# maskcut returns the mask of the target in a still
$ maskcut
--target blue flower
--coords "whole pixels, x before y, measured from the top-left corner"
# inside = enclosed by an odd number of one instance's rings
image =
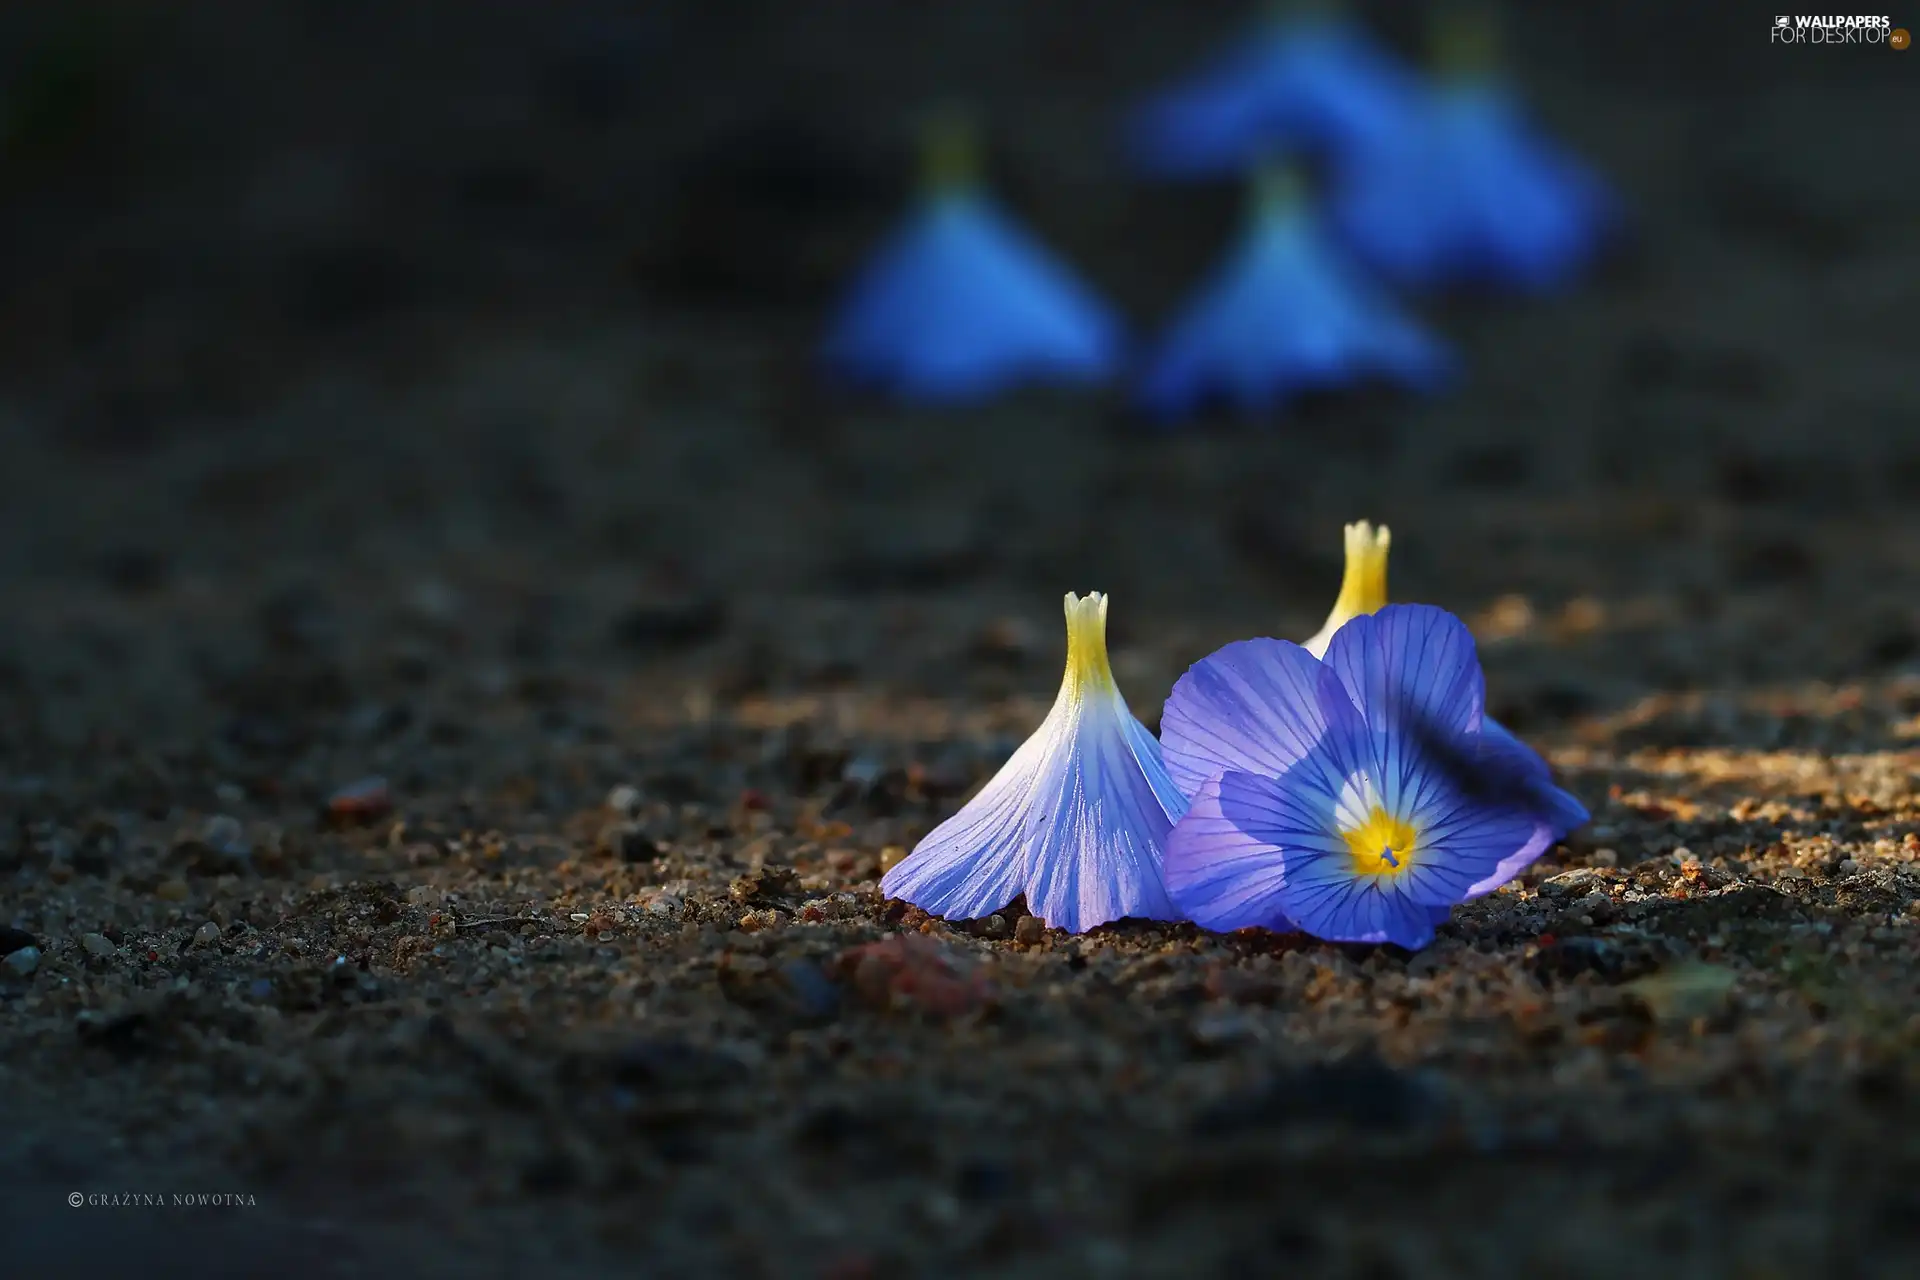
[[[1345,525],[1345,565],[1338,597],[1321,629],[1302,646],[1315,658],[1324,658],[1336,633],[1353,618],[1376,613],[1388,603],[1387,573],[1391,536],[1387,526],[1375,527],[1365,520]],[[1493,719],[1482,720],[1482,753],[1496,757],[1517,777],[1529,779],[1536,785],[1535,796],[1550,819],[1556,841],[1589,820],[1588,812],[1572,796],[1553,785],[1552,770],[1545,760]]]
[[[1614,195],[1596,174],[1531,130],[1512,94],[1490,78],[1474,77],[1442,85],[1414,126],[1356,150],[1340,170],[1330,200],[1330,218],[1337,234],[1365,265],[1393,284],[1422,289],[1460,285],[1546,290],[1568,284],[1596,258],[1621,220]]]
[[[1130,124],[1130,149],[1143,170],[1163,177],[1192,178],[1239,172],[1266,155],[1296,151],[1339,156],[1395,135],[1417,107],[1417,85],[1411,74],[1357,25],[1335,15],[1303,13],[1277,17],[1243,45],[1230,49],[1191,79],[1150,100]]]
[[[1166,883],[1176,905],[1198,924],[1212,929],[1299,928],[1328,940],[1424,946],[1455,904],[1491,892],[1533,862],[1557,838],[1552,808],[1578,805],[1509,756],[1510,735],[1485,732],[1483,680],[1471,636],[1458,618],[1430,606],[1398,605],[1351,619],[1334,634],[1324,663],[1289,642],[1262,639],[1234,643],[1195,665],[1175,687],[1163,719],[1162,742],[1170,774],[1193,801],[1167,840]]]
[[[1163,886],[1161,866],[1166,836],[1186,804],[1165,771],[1156,738],[1133,717],[1113,681],[1105,644],[1107,598],[1065,596],[1068,637],[1067,669],[1058,697],[1044,722],[970,802],[926,837],[881,882],[884,893],[953,920],[984,917],[1024,893],[1029,911],[1052,926],[1078,933],[1122,917],[1179,920]]]
[[[1242,242],[1153,351],[1138,391],[1140,406],[1152,415],[1172,419],[1216,400],[1253,413],[1273,408],[1295,393],[1386,379],[1426,393],[1443,388],[1453,375],[1453,361],[1446,349],[1349,268],[1284,175],[1263,175],[1256,184],[1254,212]]]
[[[967,142],[949,130],[929,143],[929,176],[918,209],[869,264],[841,306],[824,345],[823,361],[835,375],[916,401],[949,402],[980,399],[1022,383],[1090,384],[1113,375],[1121,357],[1121,326],[1096,297],[1038,243],[999,210],[973,181]]]

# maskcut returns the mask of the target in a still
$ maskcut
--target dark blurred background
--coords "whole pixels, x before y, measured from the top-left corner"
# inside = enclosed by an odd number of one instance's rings
[[[1566,526],[1565,494],[1610,494],[1606,506],[1701,505],[1880,508],[1920,474],[1908,369],[1915,278],[1915,170],[1905,157],[1920,55],[1769,45],[1769,12],[1640,4],[1510,7],[1509,57],[1545,128],[1612,176],[1637,211],[1639,248],[1584,291],[1543,302],[1475,302],[1426,311],[1467,357],[1464,393],[1432,407],[1360,397],[1314,406],[1255,433],[1134,440],[1109,400],[1027,397],[974,413],[934,415],[833,401],[816,389],[807,359],[824,310],[911,189],[911,120],[931,103],[970,101],[989,129],[992,178],[1009,204],[1148,334],[1224,247],[1241,205],[1229,188],[1143,185],[1125,175],[1115,142],[1121,110],[1237,33],[1244,3],[940,3],[282,3],[165,5],[82,2],[8,5],[0,23],[7,128],[0,156],[0,372],[8,576],[58,577],[105,563],[129,578],[318,562],[335,569],[506,557],[613,566],[744,593],[991,581],[1044,597],[1089,584],[1183,606],[1251,590],[1260,610],[1321,608],[1339,520],[1364,515],[1408,525],[1395,566],[1429,591],[1488,592],[1469,525],[1486,497],[1547,501],[1558,535],[1596,542],[1619,530]],[[1755,564],[1660,562],[1678,586],[1795,572],[1790,551]],[[1417,6],[1373,6],[1381,35],[1418,58],[1426,20]],[[1519,591],[1533,572],[1522,547],[1498,562]],[[1644,572],[1630,553],[1589,571]]]
[[[1313,403],[1272,421],[1146,434],[1111,394],[1027,397],[937,414],[825,394],[810,352],[837,291],[911,195],[913,120],[932,104],[968,101],[987,127],[991,180],[1008,205],[1149,335],[1225,248],[1243,206],[1235,189],[1146,185],[1125,174],[1117,146],[1123,109],[1235,36],[1251,9],[1239,0],[819,0],[118,3],[54,0],[0,5],[0,761],[39,817],[76,827],[94,807],[178,816],[246,803],[305,822],[329,788],[381,767],[410,816],[478,825],[468,788],[536,775],[555,815],[594,805],[621,773],[555,779],[545,756],[562,739],[645,755],[649,707],[690,718],[748,692],[845,687],[947,698],[946,716],[862,721],[863,739],[959,736],[975,710],[1052,691],[1062,591],[1112,591],[1116,667],[1148,722],[1183,664],[1237,635],[1312,633],[1338,585],[1341,522],[1366,516],[1394,527],[1393,591],[1461,610],[1483,637],[1496,715],[1543,743],[1658,691],[1762,687],[1894,670],[1920,654],[1920,394],[1912,366],[1920,292],[1920,52],[1771,46],[1759,6],[1508,4],[1510,62],[1545,129],[1616,181],[1635,214],[1634,246],[1582,289],[1544,300],[1462,299],[1421,308],[1465,358],[1461,392],[1430,404],[1365,393]],[[1384,39],[1418,58],[1427,18],[1415,5],[1366,6]],[[727,805],[739,788],[718,769],[689,785]],[[545,822],[519,800],[486,822]],[[102,1098],[150,1078],[100,1074]],[[490,698],[519,709],[472,728]]]
[[[1309,405],[1267,424],[1143,435],[1109,396],[1022,396],[973,412],[925,413],[825,395],[809,363],[823,314],[910,193],[912,121],[930,105],[963,100],[984,120],[998,193],[1148,335],[1224,249],[1242,204],[1226,186],[1149,186],[1126,175],[1116,142],[1122,110],[1235,35],[1250,13],[1243,3],[938,3],[241,3],[168,6],[77,0],[1,12],[0,467],[7,493],[1,554],[17,639],[61,636],[80,595],[211,613],[297,583],[481,605],[478,624],[600,637],[626,613],[694,635],[722,613],[774,664],[925,681],[914,644],[844,652],[844,622],[880,598],[910,597],[919,619],[1008,608],[1049,628],[1062,589],[1113,590],[1118,628],[1312,631],[1337,578],[1338,524],[1365,515],[1396,527],[1395,590],[1472,611],[1515,592],[1549,613],[1578,598],[1702,621],[1747,596],[1805,619],[1877,582],[1887,616],[1849,638],[1782,636],[1735,674],[1809,673],[1912,650],[1908,491],[1920,475],[1909,354],[1920,269],[1915,170],[1906,158],[1920,54],[1770,45],[1770,13],[1643,4],[1508,7],[1508,58],[1543,127],[1612,177],[1635,210],[1635,246],[1583,289],[1543,301],[1466,300],[1424,307],[1470,371],[1460,395],[1428,405],[1362,394]],[[1383,38],[1419,59],[1428,17],[1416,5],[1369,8]]]

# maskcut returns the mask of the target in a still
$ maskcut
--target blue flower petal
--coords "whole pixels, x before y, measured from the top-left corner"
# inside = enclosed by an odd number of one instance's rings
[[[1426,393],[1443,389],[1455,375],[1451,353],[1346,266],[1305,209],[1260,210],[1235,252],[1176,320],[1152,352],[1136,393],[1143,410],[1161,418],[1177,418],[1213,401],[1247,412],[1264,412],[1301,393],[1384,379]]]
[[[939,825],[882,879],[882,891],[889,897],[908,901],[935,915],[951,919],[980,919],[1007,905],[1025,890],[1031,829],[1031,802],[1053,763],[1055,748],[1051,733],[1037,733],[1027,740],[962,810]]]
[[[1047,792],[1052,803],[1035,814],[1026,888],[1028,910],[1051,926],[1075,933],[1126,917],[1162,920],[1180,920],[1164,888],[1161,869],[1166,839],[1179,808],[1169,813],[1148,774],[1157,771],[1157,760],[1143,759],[1128,736],[1117,727],[1087,724],[1070,755],[1067,770]]]
[[[822,354],[830,370],[853,381],[881,387],[908,399],[942,402],[978,399],[1027,381],[1084,384],[1102,382],[1115,372],[1121,356],[1121,326],[1102,304],[1041,246],[978,193],[963,189],[930,197],[916,216],[881,251],[850,292],[833,325]]]
[[[1255,926],[1284,932],[1295,927],[1279,904],[1286,880],[1281,850],[1263,836],[1263,832],[1295,829],[1299,822],[1291,813],[1292,799],[1270,778],[1229,771],[1203,782],[1185,815],[1173,827],[1166,846],[1165,875],[1168,892],[1185,917],[1205,928],[1224,932]]]
[[[1316,696],[1323,667],[1299,646],[1280,640],[1260,638],[1229,644],[1194,665],[1176,682],[1163,711],[1160,743],[1168,774],[1184,795],[1195,795],[1206,780],[1231,769],[1273,778],[1307,753],[1327,727]]]
[[[1534,791],[1543,802],[1542,818],[1553,830],[1553,839],[1557,840],[1590,821],[1590,814],[1576,797],[1554,784],[1551,768],[1543,758],[1496,721],[1486,718],[1482,720],[1479,747],[1482,758],[1498,768],[1534,780]]]
[[[1484,705],[1484,682],[1471,632],[1457,617],[1439,608],[1422,605],[1387,605],[1374,613],[1354,617],[1339,628],[1328,645],[1325,661],[1336,673],[1374,731],[1395,734],[1422,729],[1442,733],[1470,733],[1479,729]]]
[[[1332,203],[1332,218],[1339,237],[1369,268],[1395,284],[1420,289],[1472,283],[1542,291],[1566,284],[1589,265],[1622,221],[1616,198],[1598,177],[1530,130],[1510,95],[1491,83],[1469,82],[1442,89],[1416,125],[1355,152],[1341,170]]]
[[[1106,599],[1096,595],[1065,598],[1069,637],[1067,671],[1053,707],[1039,728],[975,798],[923,840],[882,882],[883,892],[949,918],[977,918],[998,909],[1024,892],[1030,910],[1051,925],[1079,932],[1123,917],[1178,919],[1161,877],[1165,843],[1172,825],[1185,810],[1185,800],[1165,770],[1157,741],[1130,713],[1113,681],[1105,645]]]
[[[1298,148],[1339,155],[1384,141],[1402,130],[1419,103],[1414,78],[1399,62],[1369,38],[1363,28],[1339,18],[1279,19],[1244,43],[1229,50],[1190,79],[1148,101],[1130,124],[1130,150],[1141,168],[1161,177],[1194,178],[1238,172],[1265,156]]]

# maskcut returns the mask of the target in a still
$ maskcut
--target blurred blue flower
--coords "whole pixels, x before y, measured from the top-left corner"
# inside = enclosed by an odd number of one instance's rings
[[[1260,639],[1231,644],[1195,665],[1175,686],[1163,720],[1162,741],[1171,777],[1193,791],[1191,807],[1167,838],[1166,887],[1180,910],[1207,929],[1299,928],[1328,940],[1424,946],[1455,904],[1493,891],[1539,857],[1556,838],[1556,814],[1579,806],[1508,753],[1509,735],[1485,731],[1483,680],[1471,635],[1456,617],[1433,607],[1400,605],[1356,617],[1336,631],[1323,662],[1289,642]]]
[[[937,132],[927,146],[928,181],[917,209],[865,269],[838,310],[822,353],[829,371],[852,382],[884,389],[911,401],[946,402],[980,399],[1025,382],[1093,384],[1112,376],[1120,360],[1122,330],[1116,318],[1043,247],[995,207],[973,180],[969,141],[959,130]]]
[[[1305,8],[1276,14],[1248,39],[1225,52],[1191,78],[1150,100],[1133,117],[1129,131],[1130,149],[1139,167],[1153,175],[1172,178],[1206,177],[1239,172],[1263,156],[1283,151],[1338,156],[1396,134],[1417,105],[1417,83],[1411,73],[1369,37],[1362,27],[1334,12]]]
[[[1161,867],[1165,838],[1186,804],[1164,769],[1155,737],[1133,717],[1113,681],[1106,648],[1106,596],[1065,596],[1068,637],[1067,670],[1056,701],[1043,723],[971,801],[919,843],[882,881],[883,893],[952,919],[985,917],[1024,893],[1030,911],[1051,926],[1077,933],[1123,917],[1179,920],[1164,890]]]
[[[1344,261],[1286,175],[1262,174],[1256,180],[1255,211],[1240,244],[1153,351],[1137,393],[1142,408],[1158,417],[1179,417],[1215,400],[1255,413],[1275,406],[1296,393],[1385,379],[1426,393],[1442,389],[1453,375],[1453,361],[1449,352]]]
[[[1591,264],[1621,220],[1616,197],[1596,174],[1532,130],[1511,90],[1491,78],[1477,76],[1447,81],[1431,92],[1429,106],[1408,129],[1355,149],[1338,169],[1329,202],[1330,222],[1339,239],[1368,267],[1392,284],[1421,289],[1466,285],[1542,291],[1564,286]]]

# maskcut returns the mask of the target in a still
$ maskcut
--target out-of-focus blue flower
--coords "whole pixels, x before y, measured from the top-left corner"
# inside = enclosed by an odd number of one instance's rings
[[[1400,605],[1350,619],[1333,637],[1324,663],[1285,640],[1249,640],[1228,646],[1197,664],[1176,684],[1163,720],[1162,739],[1171,777],[1194,790],[1191,807],[1167,839],[1166,883],[1177,907],[1197,923],[1213,929],[1298,927],[1328,940],[1424,946],[1455,904],[1491,892],[1535,860],[1556,839],[1554,809],[1579,806],[1541,793],[1558,791],[1508,754],[1509,734],[1486,735],[1483,717],[1484,685],[1472,638],[1458,618],[1430,606]]]
[[[1353,618],[1375,613],[1388,604],[1387,574],[1391,535],[1386,525],[1375,527],[1363,520],[1344,526],[1345,564],[1342,583],[1335,603],[1320,631],[1302,646],[1315,658],[1324,658],[1336,633]],[[1553,784],[1552,770],[1545,760],[1496,721],[1486,717],[1482,722],[1482,754],[1495,757],[1517,774],[1542,785],[1536,795],[1554,830],[1554,839],[1559,839],[1589,820],[1588,812],[1570,795]]]
[[[1597,174],[1532,130],[1511,90],[1487,75],[1449,80],[1432,91],[1430,104],[1407,129],[1355,149],[1338,171],[1328,207],[1333,230],[1366,266],[1393,284],[1419,289],[1464,286],[1542,291],[1566,285],[1593,262],[1621,221],[1616,198]]]
[[[1092,384],[1110,378],[1119,363],[1123,330],[1101,302],[1043,247],[998,209],[973,179],[970,142],[962,131],[950,128],[936,132],[926,145],[927,184],[916,210],[864,270],[837,312],[822,354],[829,371],[852,382],[886,390],[911,401],[946,402],[980,399],[1022,383]]]
[[[1370,39],[1362,27],[1337,13],[1306,8],[1273,16],[1256,33],[1186,81],[1150,100],[1130,121],[1130,150],[1141,169],[1161,177],[1192,178],[1239,172],[1267,154],[1296,151],[1338,157],[1394,135],[1418,107],[1417,81],[1400,62]]]
[[[1055,703],[1043,723],[971,801],[927,836],[882,881],[883,892],[950,919],[985,917],[1024,892],[1029,910],[1051,926],[1077,933],[1123,917],[1179,920],[1163,886],[1161,865],[1167,833],[1186,803],[1163,768],[1158,741],[1132,715],[1113,681],[1105,641],[1107,597],[1095,592],[1084,598],[1065,596],[1068,637],[1067,671]]]
[[[1141,406],[1152,415],[1172,419],[1216,400],[1251,413],[1273,408],[1295,393],[1382,380],[1430,393],[1446,386],[1455,368],[1449,352],[1361,276],[1328,239],[1289,175],[1268,172],[1256,176],[1253,213],[1240,244],[1154,349],[1137,393]]]

